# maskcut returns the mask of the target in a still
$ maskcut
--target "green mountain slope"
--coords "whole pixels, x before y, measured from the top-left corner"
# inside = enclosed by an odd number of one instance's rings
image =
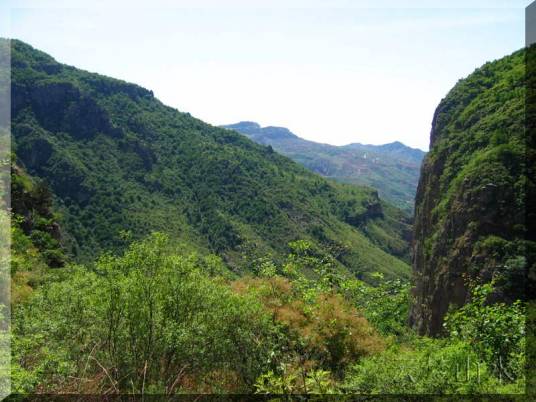
[[[408,213],[413,214],[414,201],[419,175],[421,162],[426,152],[408,147],[398,141],[380,146],[355,143],[343,146],[336,146],[305,140],[292,133],[287,128],[277,127],[262,127],[256,123],[244,121],[239,123],[222,126],[237,131],[245,135],[254,141],[264,145],[270,145],[277,151],[299,163],[316,173],[346,183],[370,186],[378,190],[380,196]]]
[[[422,333],[436,334],[441,331],[443,318],[450,305],[462,305],[468,301],[470,283],[487,282],[494,279],[497,290],[494,298],[498,300],[513,300],[523,297],[527,253],[534,252],[535,242],[526,241],[525,208],[525,195],[534,185],[527,173],[527,155],[534,150],[527,149],[525,142],[525,76],[524,51],[519,51],[502,59],[486,64],[458,83],[441,102],[435,112],[430,142],[430,151],[424,162],[416,200],[414,260],[415,299],[411,314],[412,324]]]
[[[105,250],[117,250],[155,230],[169,233],[177,248],[202,252],[216,252],[238,270],[247,268],[249,259],[268,254],[277,259],[287,253],[287,243],[297,239],[309,239],[317,246],[317,253],[334,252],[341,267],[367,279],[376,270],[390,277],[408,276],[410,267],[401,259],[408,259],[409,222],[402,212],[380,200],[375,190],[331,182],[311,173],[290,160],[234,132],[212,126],[160,103],[150,91],[133,84],[76,69],[59,63],[47,55],[19,41],[12,41],[12,122],[13,144],[18,164],[31,176],[45,180],[52,192],[66,250],[77,260],[90,260]]]

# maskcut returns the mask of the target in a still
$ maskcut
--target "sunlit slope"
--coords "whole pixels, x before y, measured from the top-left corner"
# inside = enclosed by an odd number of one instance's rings
[[[169,233],[179,248],[217,253],[222,256],[239,272],[247,268],[250,260],[270,252],[276,260],[287,253],[288,242],[298,239],[311,239],[320,254],[336,250],[340,267],[368,279],[371,272],[382,272],[389,276],[408,276],[408,239],[409,227],[400,211],[380,200],[373,189],[334,183],[312,173],[268,147],[259,145],[236,133],[212,126],[163,104],[154,97],[152,92],[133,84],[80,70],[57,62],[49,56],[19,41],[12,41],[12,126],[14,150],[19,165],[33,177],[44,179],[53,194],[54,208],[59,212],[63,240],[69,253],[77,260],[90,260],[103,251],[121,249],[132,240],[157,230]]]

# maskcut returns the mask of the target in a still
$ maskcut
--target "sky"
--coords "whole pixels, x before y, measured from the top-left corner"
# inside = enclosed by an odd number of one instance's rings
[[[255,121],[262,125],[282,126],[309,140],[337,145],[355,142],[381,144],[398,140],[410,146],[427,150],[432,117],[436,106],[456,82],[486,62],[502,57],[524,46],[524,8],[532,1],[512,0],[416,1],[392,0],[354,0],[190,1],[153,0],[149,2],[104,1],[0,0],[0,36],[20,39],[53,56],[56,60],[90,71],[133,82],[152,90],[161,101],[214,125],[227,124],[245,120]]]

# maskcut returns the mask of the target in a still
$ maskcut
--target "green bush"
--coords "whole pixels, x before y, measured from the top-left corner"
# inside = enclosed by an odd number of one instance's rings
[[[295,369],[293,370],[285,366],[281,375],[278,375],[271,371],[259,377],[255,385],[256,393],[263,394],[334,394],[340,392],[329,371],[323,370],[311,370],[304,374]]]
[[[468,343],[459,341],[437,340],[423,339],[415,350],[395,346],[383,353],[363,360],[349,370],[343,387],[347,392],[369,394],[450,394],[455,393],[470,394],[475,393],[524,392],[523,383],[519,382],[513,386],[502,388],[502,384],[491,372],[488,366],[481,361]]]
[[[514,381],[518,378],[523,376],[524,372],[525,330],[525,310],[522,303],[518,301],[510,305],[503,303],[492,303],[488,300],[494,291],[493,282],[481,285],[476,285],[471,292],[471,302],[456,310],[451,312],[446,316],[444,324],[452,339],[460,339],[470,343],[476,354],[491,367],[496,376],[503,378],[508,381]]]
[[[277,355],[277,329],[256,300],[234,294],[219,278],[209,278],[195,262],[199,259],[166,254],[166,236],[155,234],[145,241],[134,243],[122,257],[106,255],[98,261],[94,270],[77,267],[70,268],[67,279],[47,284],[26,304],[18,306],[14,311],[14,362],[17,374],[14,378],[14,388],[26,392],[38,383],[41,391],[94,393],[109,392],[180,392],[223,391],[244,392],[250,390],[258,376],[270,366]]]
[[[407,324],[409,309],[409,291],[410,287],[409,283],[399,280],[391,280],[385,281],[381,275],[377,273],[376,277],[380,280],[378,286],[370,286],[360,281],[351,279],[344,281],[341,285],[341,290],[348,298],[354,302],[356,306],[363,311],[366,318],[372,324],[384,335],[407,336],[412,336],[411,331]]]

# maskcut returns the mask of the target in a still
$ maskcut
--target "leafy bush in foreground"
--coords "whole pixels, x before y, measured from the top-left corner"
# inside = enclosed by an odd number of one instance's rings
[[[524,392],[524,384],[521,380],[514,384],[504,384],[494,376],[489,367],[482,361],[467,342],[424,339],[413,349],[406,348],[396,345],[384,353],[364,359],[349,370],[343,387],[346,392],[370,394],[440,394],[507,393]]]
[[[361,358],[381,351],[384,347],[384,341],[358,310],[353,307],[339,295],[335,293],[324,293],[320,292],[313,298],[308,300],[303,297],[290,281],[281,277],[268,278],[270,279],[246,278],[237,281],[232,285],[239,293],[246,293],[261,301],[264,306],[271,314],[275,322],[279,323],[287,331],[291,349],[297,357],[297,365],[307,372],[309,368],[318,367],[329,370],[336,374],[341,374],[347,365]]]
[[[234,294],[220,280],[207,277],[188,257],[170,256],[164,253],[166,237],[154,234],[147,241],[134,243],[122,257],[103,256],[92,271],[80,267],[74,268],[68,273],[69,279],[48,284],[26,304],[17,307],[14,312],[15,337],[13,341],[15,374],[13,384],[17,392],[31,391],[38,384],[37,391],[98,393],[113,392],[151,392],[170,393],[182,390],[192,392],[247,391],[278,353],[276,328],[255,300]]]
[[[448,315],[447,324],[452,336],[444,339],[431,339],[417,336],[404,326],[408,288],[402,283],[381,280],[376,288],[338,274],[329,257],[315,254],[306,241],[295,242],[286,261],[279,265],[265,257],[256,270],[258,277],[232,278],[220,259],[214,256],[174,255],[164,235],[154,234],[145,241],[133,243],[124,255],[117,257],[105,253],[92,268],[80,266],[51,270],[34,289],[30,289],[13,305],[12,382],[15,392],[63,393],[198,393],[202,392],[315,393],[409,394],[494,393],[518,393],[523,391],[524,341],[522,305],[487,304],[486,300],[492,285],[476,286],[472,302]],[[497,356],[501,359],[502,366],[496,366]]]
[[[472,300],[457,310],[453,311],[446,316],[444,325],[453,339],[460,339],[470,343],[480,359],[487,363],[498,377],[512,381],[524,375],[525,332],[525,310],[520,301],[508,305],[504,303],[489,303],[488,299],[494,290],[494,282],[474,286],[471,293]]]

